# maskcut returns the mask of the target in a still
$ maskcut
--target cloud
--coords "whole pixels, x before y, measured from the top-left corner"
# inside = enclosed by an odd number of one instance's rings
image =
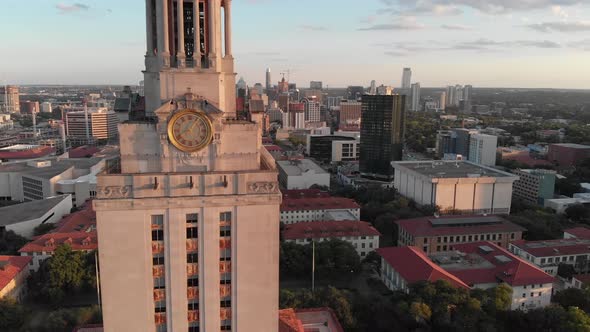
[[[459,51],[490,52],[500,52],[512,50],[519,48],[531,48],[558,49],[563,47],[561,44],[547,40],[527,40],[499,41],[483,38],[478,40],[444,43],[435,41],[413,42],[399,42],[374,44],[373,46],[381,47],[385,48],[384,54],[393,57],[399,57],[416,55],[437,52]],[[590,48],[590,40],[588,40],[587,48]],[[582,48],[585,44],[580,44],[578,48]]]
[[[328,29],[328,28],[324,26],[314,25],[300,25],[297,27],[301,30],[308,31],[327,31]]]
[[[69,5],[62,3],[58,3],[55,7],[57,8],[60,14],[72,13],[84,11],[88,11],[90,8],[90,6],[84,4],[78,3],[76,3]]]
[[[394,13],[400,13],[409,12],[417,14],[419,13],[441,15],[457,15],[462,13],[461,7],[471,8],[487,14],[505,14],[518,11],[522,12],[537,9],[567,6],[584,3],[584,0],[381,0],[380,2],[388,8],[384,9]]]
[[[371,26],[357,29],[360,31],[381,31],[404,30],[421,30],[427,27],[423,24],[417,22],[415,17],[409,16],[411,17],[403,17],[400,19],[396,19],[396,23],[375,24]]]
[[[577,32],[590,31],[590,22],[586,21],[568,22],[570,21],[556,21],[552,22],[545,22],[533,24],[525,25],[525,27],[541,32]]]
[[[590,51],[590,39],[587,39],[579,41],[569,43],[568,46],[573,48],[585,51]]]
[[[556,6],[552,6],[551,9],[554,15],[559,17],[562,18],[568,18],[569,15],[568,14],[561,6],[557,5]]]
[[[465,31],[473,30],[472,27],[458,24],[444,24],[440,26],[442,27],[441,28],[448,30],[452,30]]]

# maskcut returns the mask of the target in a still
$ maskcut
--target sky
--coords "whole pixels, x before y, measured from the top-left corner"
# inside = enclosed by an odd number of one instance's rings
[[[438,87],[457,84],[471,84],[477,87],[565,88],[590,89],[590,0],[233,0],[233,50],[236,61],[237,80],[243,76],[250,86],[258,82],[264,84],[266,67],[272,68],[273,81],[280,81],[281,72],[289,71],[288,78],[304,88],[313,80],[323,81],[325,86],[369,85],[372,79],[379,84],[399,86],[403,67],[412,67],[414,82],[420,82],[423,87]],[[141,0],[0,0],[0,84],[137,84],[142,78],[145,49],[145,2]]]

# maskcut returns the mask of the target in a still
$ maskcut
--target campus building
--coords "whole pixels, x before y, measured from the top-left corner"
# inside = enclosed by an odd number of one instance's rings
[[[525,229],[499,216],[445,216],[441,217],[425,217],[414,219],[399,220],[395,221],[398,227],[398,245],[403,246],[414,246],[422,249],[423,252],[430,254],[452,250],[456,244],[472,243],[483,241],[489,241],[494,243],[501,247],[506,249],[511,241],[521,240]]]
[[[429,205],[438,207],[443,214],[509,214],[511,205],[513,183],[518,180],[518,176],[489,167],[465,161],[406,161],[392,163],[395,173],[394,185],[400,194],[412,199],[421,205]]]

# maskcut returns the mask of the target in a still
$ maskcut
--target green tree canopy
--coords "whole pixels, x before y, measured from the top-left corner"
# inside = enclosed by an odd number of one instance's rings
[[[27,312],[23,306],[17,303],[12,299],[8,298],[0,299],[0,330],[5,331],[16,331],[20,329],[24,324],[27,317]]]

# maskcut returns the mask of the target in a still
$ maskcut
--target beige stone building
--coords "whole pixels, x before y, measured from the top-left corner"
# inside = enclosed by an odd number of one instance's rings
[[[32,257],[8,256],[0,256],[0,299],[5,298],[11,298],[19,302],[23,300],[26,294],[27,289],[26,285],[29,274],[29,269],[27,268],[32,261]]]
[[[147,119],[119,124],[121,162],[98,177],[96,205],[104,331],[108,332],[131,331],[239,331],[243,332],[278,331],[278,309],[279,207],[281,200],[274,160],[262,145],[259,123],[235,119],[234,77],[231,50],[231,0],[192,1],[146,1],[148,40],[145,79]],[[222,43],[221,21],[226,25]]]

